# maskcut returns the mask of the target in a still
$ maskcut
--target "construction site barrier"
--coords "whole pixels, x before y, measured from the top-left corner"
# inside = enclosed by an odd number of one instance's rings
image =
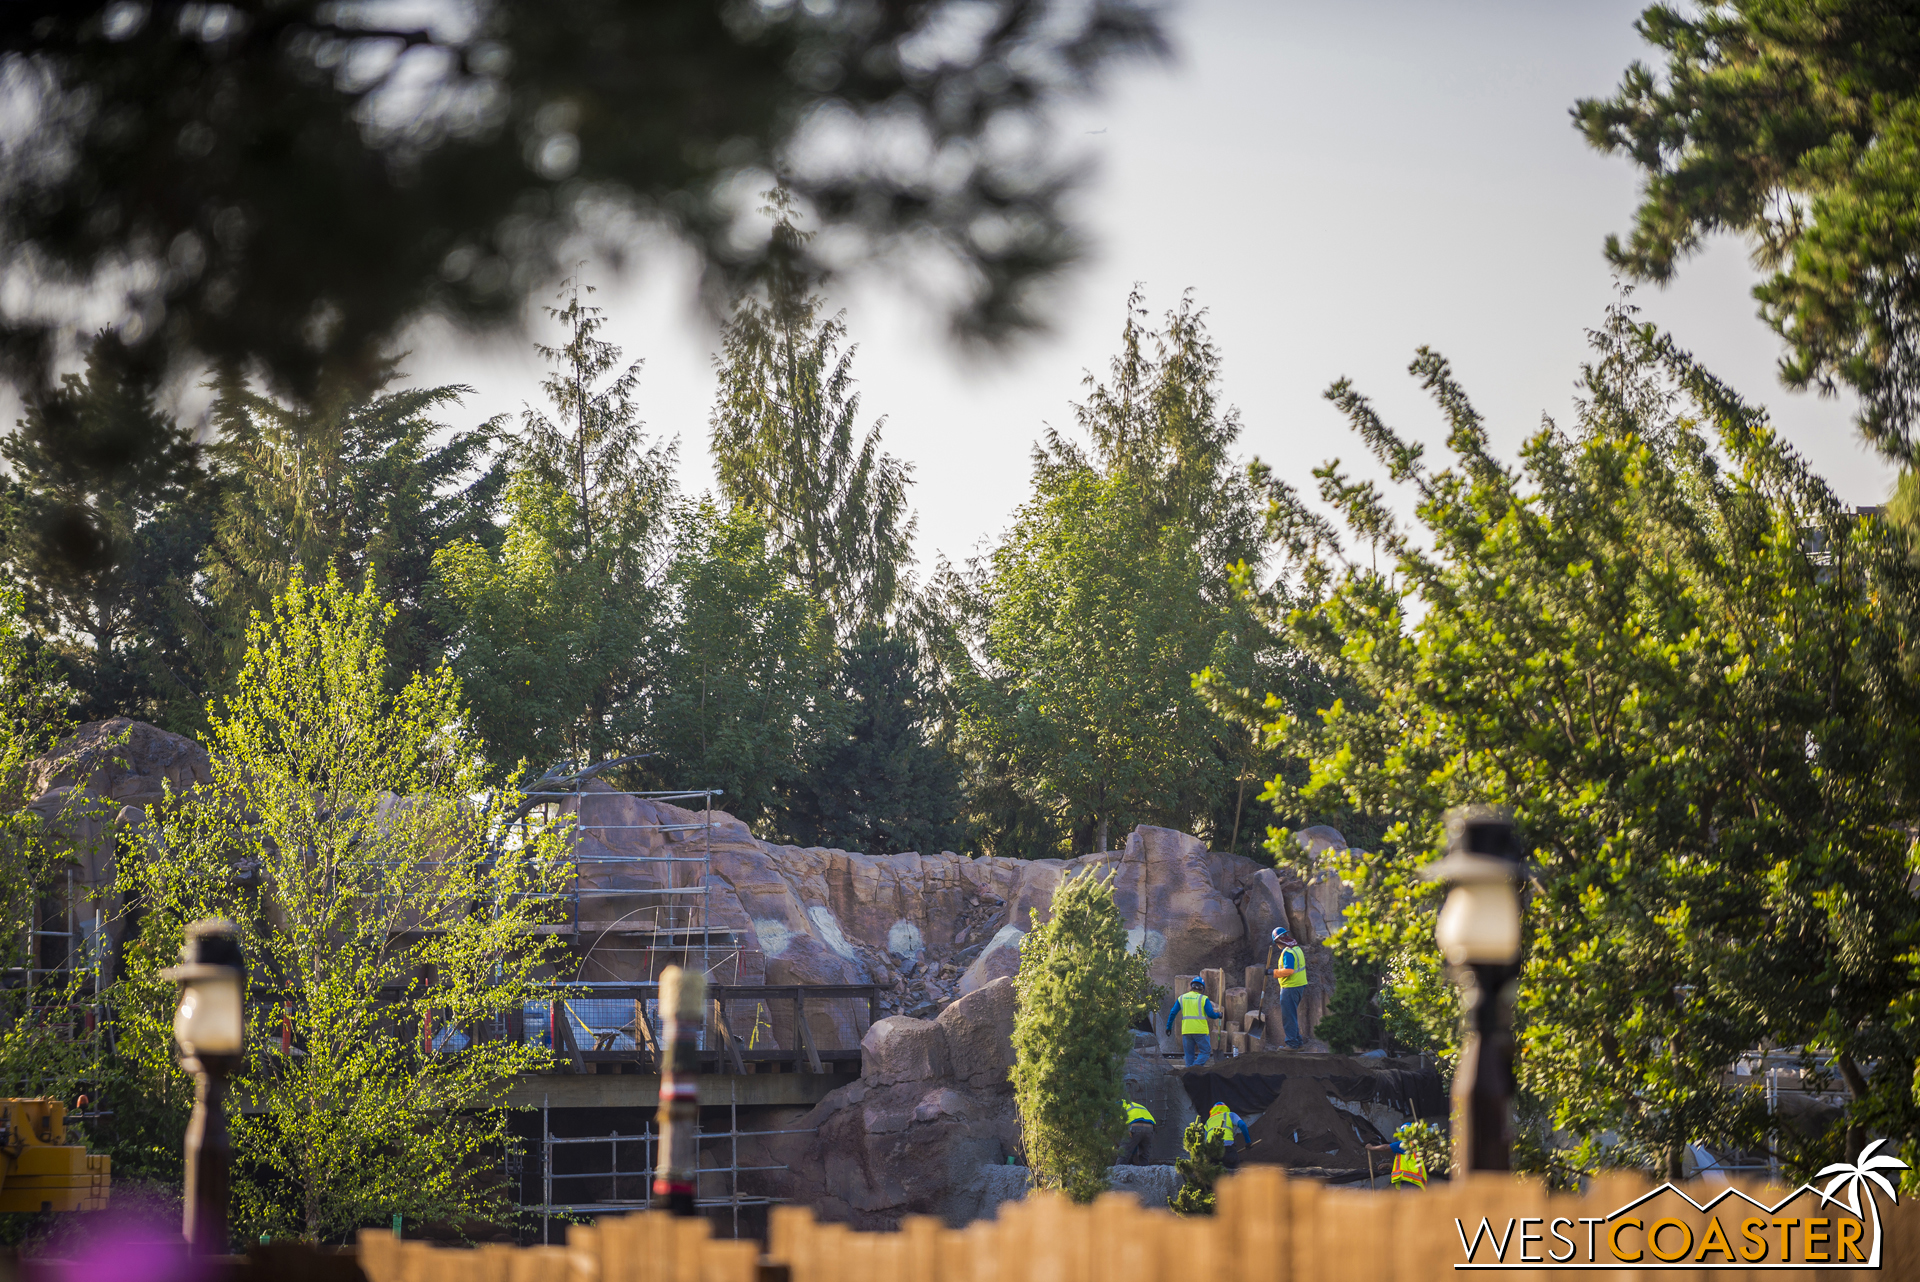
[[[1236,1282],[1439,1282],[1490,1270],[1539,1280],[1576,1269],[1586,1278],[1640,1278],[1656,1273],[1675,1282],[1741,1279],[1920,1279],[1920,1204],[1877,1205],[1881,1258],[1877,1270],[1824,1266],[1751,1268],[1719,1262],[1719,1253],[1670,1260],[1645,1248],[1645,1229],[1657,1223],[1661,1252],[1708,1241],[1716,1211],[1740,1248],[1739,1218],[1760,1213],[1737,1199],[1694,1211],[1670,1192],[1649,1203],[1629,1247],[1641,1256],[1636,1267],[1596,1266],[1579,1259],[1524,1268],[1520,1260],[1563,1249],[1539,1227],[1556,1220],[1594,1224],[1603,1243],[1621,1208],[1656,1190],[1645,1178],[1617,1172],[1596,1177],[1583,1194],[1551,1194],[1536,1180],[1490,1175],[1432,1185],[1422,1193],[1348,1190],[1286,1177],[1281,1168],[1252,1166],[1219,1182],[1217,1216],[1183,1218],[1116,1191],[1082,1207],[1045,1191],[1000,1206],[997,1219],[950,1230],[933,1217],[909,1217],[898,1232],[862,1232],[824,1222],[799,1206],[774,1208],[765,1260],[755,1243],[712,1239],[708,1221],[648,1213],[571,1226],[566,1246],[450,1250],[369,1231],[361,1236],[360,1262],[370,1282],[747,1282],[784,1272],[791,1282],[1186,1282],[1229,1276]],[[1806,1218],[1846,1213],[1807,1192],[1788,1217],[1804,1232]],[[1770,1207],[1789,1193],[1750,1184],[1743,1190]],[[1707,1203],[1724,1185],[1695,1183],[1684,1192]],[[1464,1235],[1479,1238],[1472,1267],[1463,1270]],[[1514,1238],[1509,1221],[1536,1235],[1527,1247]],[[1498,1260],[1481,1221],[1495,1238],[1506,1232]],[[1834,1250],[1830,1224],[1824,1249]]]

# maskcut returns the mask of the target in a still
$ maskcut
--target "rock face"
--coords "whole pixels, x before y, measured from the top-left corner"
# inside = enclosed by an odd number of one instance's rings
[[[1001,1204],[1024,1199],[1031,1187],[1031,1171],[1023,1166],[988,1166],[982,1168],[956,1198],[955,1208],[966,1212],[966,1220],[994,1218]],[[1171,1165],[1145,1166],[1120,1166],[1109,1168],[1108,1177],[1113,1190],[1133,1194],[1144,1208],[1165,1208],[1183,1181]]]
[[[134,826],[145,821],[149,807],[163,800],[169,788],[179,793],[212,779],[208,754],[196,741],[139,721],[117,718],[81,725],[51,753],[30,763],[28,773],[29,809],[68,837],[76,857],[76,901],[67,907],[79,919],[92,916],[92,907],[83,907],[84,890],[108,887],[114,879],[113,841],[104,839],[110,828]]]
[[[1011,1086],[1013,999],[1011,979],[1002,978],[954,1002],[934,1021],[896,1015],[874,1023],[863,1040],[863,1079],[832,1093],[793,1127],[816,1134],[771,1137],[745,1165],[784,1165],[786,1170],[761,1174],[756,1190],[810,1204],[825,1219],[845,1221],[859,1228],[893,1227],[907,1214],[938,1214],[957,1226],[974,1217],[980,1194],[967,1192],[984,1166],[1001,1166],[1020,1146]]]
[[[1112,878],[1116,902],[1133,945],[1146,947],[1154,980],[1175,994],[1203,967],[1225,967],[1231,974],[1263,961],[1271,927],[1291,919],[1297,932],[1318,920],[1321,938],[1338,922],[1339,898],[1237,856],[1211,852],[1193,835],[1143,825],[1130,834],[1123,849],[1064,861],[968,857],[953,853],[871,856],[828,849],[775,846],[758,840],[732,815],[686,811],[662,802],[619,796],[595,782],[570,808],[580,815],[576,854],[590,898],[582,900],[581,921],[609,921],[646,903],[648,890],[688,887],[698,865],[616,862],[707,850],[711,859],[707,898],[712,925],[735,932],[743,943],[737,957],[713,976],[721,984],[879,984],[882,1013],[926,1018],[1016,972],[1021,938],[1044,916],[1062,877],[1090,872]],[[863,1003],[837,1002],[808,1016],[817,1034],[851,1047],[867,1030]],[[591,980],[641,979],[644,962],[630,952],[597,952],[579,978]],[[1309,998],[1320,1008],[1331,989],[1330,956],[1316,944]],[[775,1009],[774,1037],[786,1046],[791,1017]],[[1320,848],[1344,844],[1331,829],[1313,830]]]

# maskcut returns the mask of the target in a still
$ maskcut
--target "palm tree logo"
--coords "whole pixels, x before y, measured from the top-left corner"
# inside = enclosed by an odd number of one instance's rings
[[[1822,1205],[1831,1204],[1842,1205],[1857,1218],[1862,1217],[1861,1200],[1864,1189],[1873,1224],[1873,1266],[1879,1261],[1881,1226],[1876,1199],[1868,1182],[1884,1191],[1892,1202],[1897,1203],[1897,1190],[1881,1171],[1909,1169],[1905,1162],[1888,1154],[1876,1153],[1888,1141],[1883,1138],[1875,1141],[1862,1151],[1857,1164],[1835,1163],[1820,1170],[1814,1179],[1833,1178],[1819,1194]],[[1836,1193],[1844,1188],[1844,1196]]]

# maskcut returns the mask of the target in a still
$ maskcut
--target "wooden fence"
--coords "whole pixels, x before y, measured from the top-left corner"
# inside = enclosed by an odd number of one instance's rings
[[[1114,1192],[1082,1207],[1045,1192],[999,1207],[998,1218],[954,1230],[929,1217],[910,1217],[899,1232],[857,1232],[839,1224],[821,1224],[804,1207],[775,1208],[765,1260],[756,1243],[711,1240],[707,1223],[648,1212],[571,1228],[565,1247],[440,1249],[369,1231],[361,1236],[361,1264],[371,1282],[750,1282],[784,1267],[792,1282],[1189,1282],[1226,1276],[1237,1282],[1433,1282],[1462,1276],[1463,1234],[1479,1237],[1473,1261],[1540,1280],[1580,1265],[1584,1277],[1693,1280],[1835,1278],[1920,1279],[1920,1203],[1881,1207],[1882,1257],[1878,1271],[1779,1267],[1778,1243],[1785,1232],[1795,1262],[1806,1259],[1808,1221],[1826,1216],[1813,1242],[1832,1258],[1844,1207],[1818,1207],[1810,1194],[1772,1220],[1737,1198],[1699,1212],[1668,1192],[1625,1218],[1611,1214],[1653,1189],[1645,1179],[1617,1174],[1597,1178],[1583,1195],[1551,1196],[1536,1182],[1493,1175],[1434,1185],[1423,1193],[1345,1190],[1287,1178],[1279,1167],[1251,1167],[1220,1182],[1218,1216],[1182,1218]],[[1770,1268],[1743,1268],[1738,1253],[1765,1240]],[[1603,1264],[1638,1255],[1637,1267],[1598,1267],[1586,1262],[1589,1243]],[[1564,1263],[1514,1269],[1521,1260],[1543,1262],[1545,1253],[1569,1254]],[[1686,1191],[1704,1202],[1718,1188],[1696,1183]],[[1771,1206],[1785,1190],[1747,1190]],[[1754,1239],[1742,1236],[1741,1221],[1762,1221]],[[1729,1248],[1712,1244],[1716,1215]],[[1609,1234],[1617,1224],[1620,1256],[1609,1254]]]

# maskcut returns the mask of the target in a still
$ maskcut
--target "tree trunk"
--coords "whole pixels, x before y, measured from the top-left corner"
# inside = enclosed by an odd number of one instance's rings
[[[1101,815],[1098,821],[1094,853],[1103,853],[1108,850],[1109,825],[1108,816]]]

